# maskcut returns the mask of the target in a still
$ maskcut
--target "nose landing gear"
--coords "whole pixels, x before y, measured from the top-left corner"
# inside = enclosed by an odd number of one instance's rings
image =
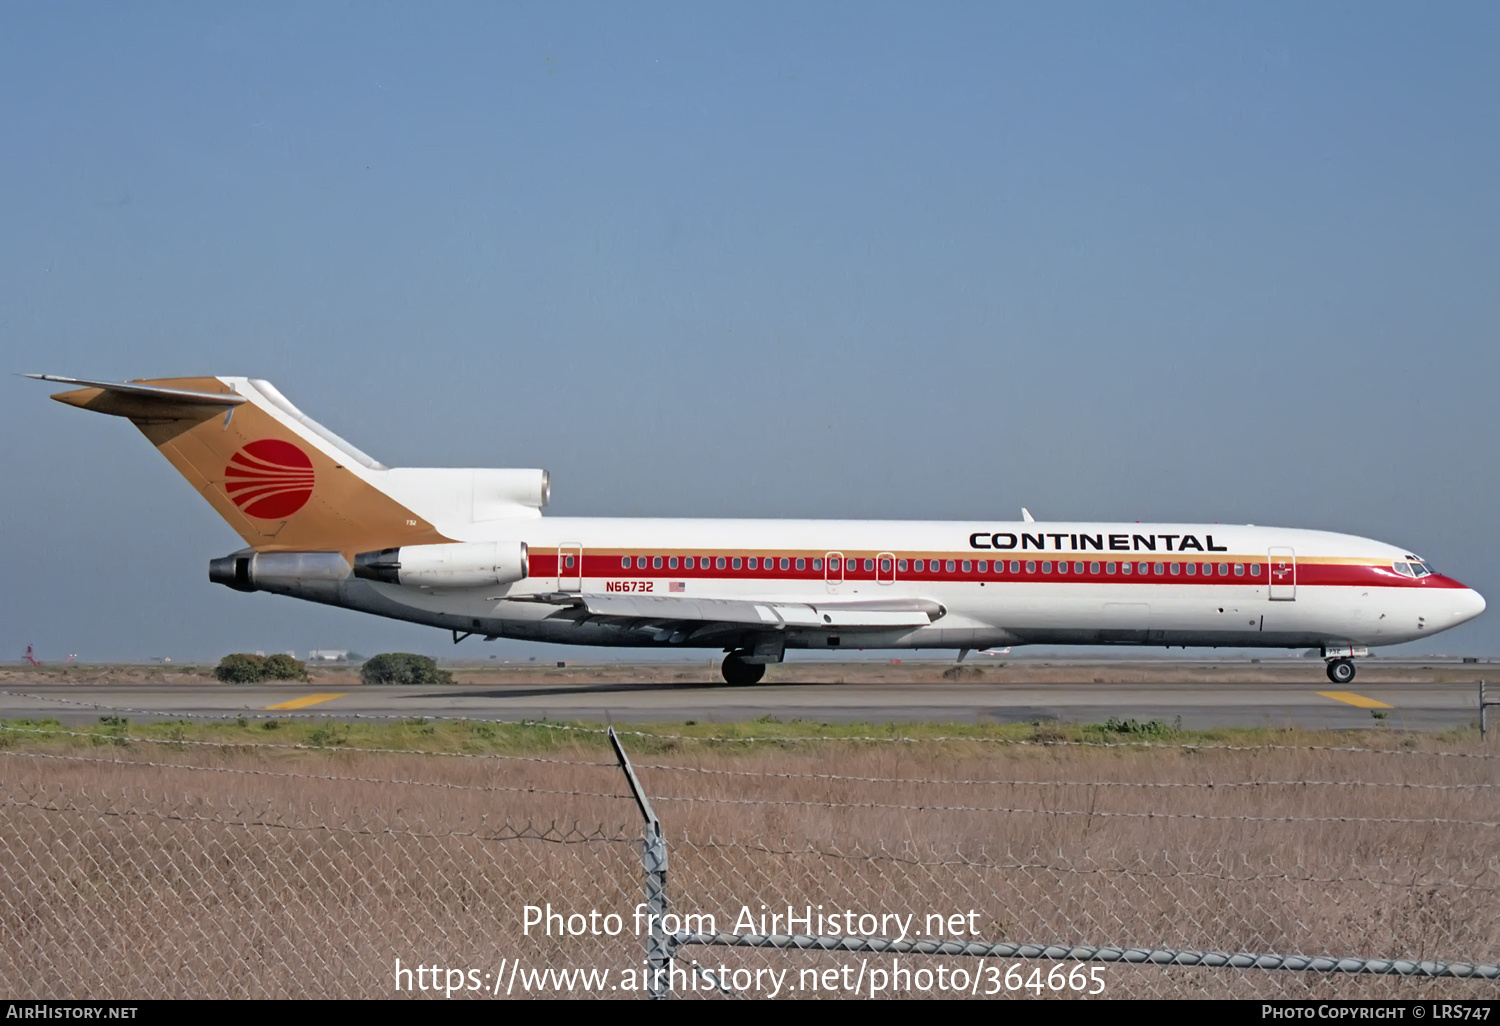
[[[1351,658],[1336,658],[1328,661],[1326,670],[1329,680],[1335,684],[1346,685],[1354,680],[1356,673],[1356,668]]]

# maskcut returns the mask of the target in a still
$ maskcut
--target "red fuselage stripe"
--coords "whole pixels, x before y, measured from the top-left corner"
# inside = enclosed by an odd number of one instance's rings
[[[1069,560],[1067,573],[1059,573],[1059,560],[1004,560],[1005,572],[995,573],[993,560],[984,561],[988,570],[979,573],[977,560],[970,559],[967,573],[962,558],[953,558],[954,571],[947,571],[948,558],[941,557],[942,572],[911,570],[914,559],[906,557],[908,570],[880,571],[877,557],[849,556],[844,569],[833,573],[833,581],[923,583],[927,582],[1182,585],[1261,586],[1427,588],[1465,588],[1464,584],[1440,574],[1414,579],[1396,572],[1389,564],[1365,564],[1296,562],[1294,574],[1270,575],[1273,560],[1237,558],[1221,562],[1178,560],[1132,560],[1136,572],[1124,574],[1119,561]],[[581,576],[593,579],[636,580],[724,580],[770,582],[818,582],[830,579],[825,569],[813,569],[813,560],[827,557],[787,556],[789,569],[780,570],[779,556],[757,555],[757,569],[749,569],[748,557],[724,555],[725,568],[704,567],[705,556],[695,556],[693,569],[686,569],[680,556],[675,570],[667,565],[670,557],[631,553],[629,569],[622,565],[624,554],[618,551],[607,554],[583,554]],[[558,553],[529,550],[530,577],[557,577],[560,570]],[[563,578],[579,577],[579,567],[562,569]],[[1185,571],[1190,562],[1200,571],[1192,576]],[[795,570],[795,559],[804,559],[804,570]],[[1214,567],[1211,576],[1200,572],[1205,564]],[[926,568],[936,562],[929,556],[922,556]],[[875,569],[864,570],[865,559],[871,559]],[[1116,573],[1107,573],[1108,562],[1115,562]],[[1244,574],[1234,574],[1235,565],[1243,566]],[[1019,572],[1011,572],[1011,563],[1019,563]],[[641,556],[648,562],[644,568],[637,565]],[[1219,567],[1229,567],[1229,574],[1220,574]],[[739,570],[733,567],[735,557],[741,561]],[[658,569],[652,561],[662,559]],[[1073,569],[1081,562],[1082,572]]]

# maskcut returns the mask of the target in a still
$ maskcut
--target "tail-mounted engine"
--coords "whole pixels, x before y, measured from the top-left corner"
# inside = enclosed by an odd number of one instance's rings
[[[405,546],[363,553],[356,556],[353,572],[357,578],[395,584],[445,588],[481,587],[514,583],[528,577],[528,551],[525,542],[470,542]]]

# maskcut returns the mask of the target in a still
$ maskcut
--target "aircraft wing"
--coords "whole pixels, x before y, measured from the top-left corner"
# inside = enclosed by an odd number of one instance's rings
[[[941,604],[927,599],[861,600],[840,599],[824,603],[801,600],[755,599],[719,599],[669,595],[600,594],[558,594],[546,596],[542,600],[565,606],[572,615],[583,614],[583,619],[644,626],[721,627],[743,632],[746,628],[778,631],[790,627],[835,628],[842,631],[883,630],[905,627],[925,627],[947,613]]]

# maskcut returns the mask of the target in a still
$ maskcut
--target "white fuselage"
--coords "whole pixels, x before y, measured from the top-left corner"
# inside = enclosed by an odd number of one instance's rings
[[[523,541],[529,549],[529,576],[504,587],[446,588],[360,582],[374,591],[372,611],[475,633],[581,644],[745,646],[758,634],[774,630],[790,648],[967,648],[1040,643],[1342,648],[1394,644],[1433,634],[1477,616],[1485,602],[1476,592],[1439,573],[1416,578],[1395,569],[1418,558],[1385,543],[1327,532],[1247,526],[1071,523],[615,519],[539,518],[473,524],[463,541]],[[686,599],[737,600],[754,604],[799,603],[815,607],[927,600],[943,610],[930,624],[848,629],[785,622],[706,632],[672,629],[672,604]],[[568,612],[567,596],[661,596],[662,616],[582,617]],[[341,602],[369,609],[367,601]]]

